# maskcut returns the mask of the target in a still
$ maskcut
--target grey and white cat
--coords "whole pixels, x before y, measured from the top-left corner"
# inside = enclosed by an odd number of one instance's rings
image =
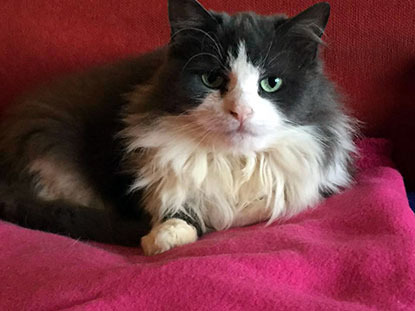
[[[282,15],[262,16],[252,13],[225,14],[206,10],[195,0],[169,0],[169,16],[172,34],[168,45],[154,52],[78,75],[73,75],[28,95],[9,110],[2,124],[0,136],[1,181],[0,188],[0,213],[2,218],[30,227],[98,241],[126,244],[138,243],[140,235],[142,248],[147,255],[157,254],[177,246],[196,241],[197,237],[210,230],[218,230],[291,216],[317,203],[324,197],[338,192],[351,183],[352,157],[355,150],[353,122],[338,101],[333,86],[324,75],[319,53],[322,34],[328,20],[330,8],[327,3],[319,3],[291,18]]]

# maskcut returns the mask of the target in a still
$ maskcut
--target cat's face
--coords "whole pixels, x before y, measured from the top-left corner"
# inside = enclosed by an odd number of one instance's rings
[[[192,0],[183,1],[171,0],[169,4],[169,12],[172,29],[172,39],[167,62],[162,73],[163,89],[169,91],[165,93],[166,111],[184,120],[183,128],[189,128],[188,134],[197,138],[201,144],[206,144],[233,152],[248,152],[266,149],[276,135],[293,125],[306,123],[310,108],[303,99],[309,88],[315,88],[316,82],[322,76],[316,55],[320,37],[328,18],[328,6],[323,4],[312,8],[291,19],[282,16],[264,17],[249,13],[242,13],[232,16],[205,11],[198,3]]]

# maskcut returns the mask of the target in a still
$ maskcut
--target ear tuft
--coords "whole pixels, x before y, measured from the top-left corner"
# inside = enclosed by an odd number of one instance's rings
[[[292,18],[290,23],[301,25],[304,27],[309,27],[313,32],[313,33],[319,37],[321,37],[323,34],[329,18],[330,12],[330,5],[326,2],[322,2],[314,5]]]
[[[281,25],[276,26],[276,31],[290,39],[287,42],[291,48],[295,49],[299,64],[299,68],[305,66],[314,62],[318,53],[318,46],[323,43],[321,38],[324,32],[324,30],[327,24],[330,13],[330,8],[329,4],[325,2],[321,2],[314,5],[304,11],[293,17],[286,20],[286,22]]]
[[[176,33],[182,29],[187,28],[195,28],[199,27],[205,23],[214,19],[209,12],[196,0],[168,0],[168,12],[171,29],[171,34],[172,36]]]

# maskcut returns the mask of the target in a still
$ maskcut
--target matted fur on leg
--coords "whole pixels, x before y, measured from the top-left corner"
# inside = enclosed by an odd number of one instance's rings
[[[194,242],[197,240],[197,231],[195,227],[180,219],[174,218],[169,219],[162,223],[154,226],[149,234],[145,236],[141,239],[141,245],[143,250],[146,255],[153,255],[161,253],[166,251],[174,247]]]
[[[65,200],[83,206],[88,206],[95,196],[92,190],[76,170],[62,163],[57,163],[54,160],[46,158],[39,158],[31,163],[29,167],[29,172],[35,175],[35,192],[39,198],[46,201]]]

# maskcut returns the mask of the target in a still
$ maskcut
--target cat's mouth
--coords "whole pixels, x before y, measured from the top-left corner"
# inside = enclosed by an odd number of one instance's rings
[[[252,143],[258,139],[263,135],[259,128],[253,124],[248,120],[242,123],[238,122],[233,122],[236,120],[231,120],[224,118],[208,115],[198,115],[195,120],[197,124],[203,128],[205,134],[210,133],[212,134],[213,142],[221,144],[220,143],[221,140],[226,143],[229,147],[243,143]],[[213,138],[219,138],[219,140]]]
[[[259,135],[254,130],[249,127],[245,125],[241,125],[237,127],[226,131],[225,130],[225,135],[232,137],[245,138],[249,138],[256,137]]]
[[[208,130],[220,135],[222,135],[227,138],[237,138],[237,140],[254,138],[260,136],[260,135],[253,125],[248,122],[239,124],[233,123],[235,124],[230,124],[227,122],[219,122],[214,125],[211,123],[204,124]]]

